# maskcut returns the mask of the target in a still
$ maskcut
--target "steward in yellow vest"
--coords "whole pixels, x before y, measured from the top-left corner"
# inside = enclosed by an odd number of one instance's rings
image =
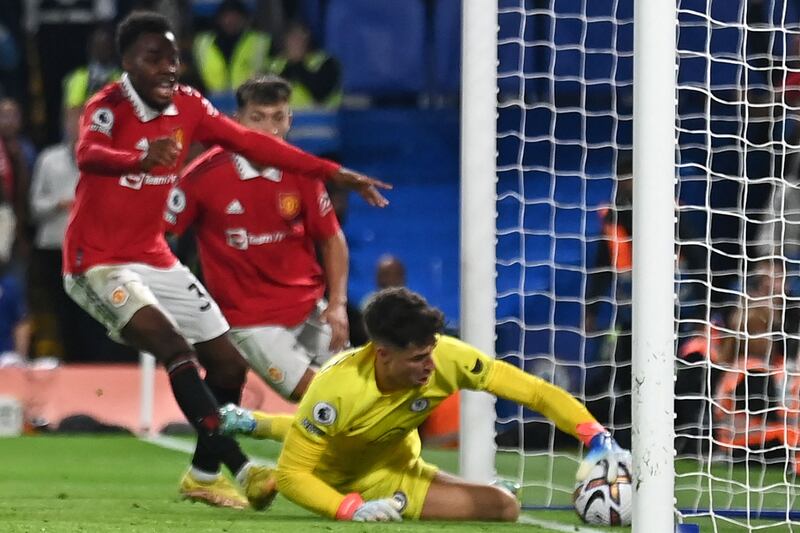
[[[207,91],[211,93],[233,91],[247,80],[257,74],[267,72],[272,39],[267,33],[249,29],[250,14],[246,5],[238,0],[227,0],[220,5],[216,15],[216,31],[200,32],[194,39],[193,52],[195,63]]]
[[[338,108],[342,100],[341,79],[341,71],[338,61],[321,50],[314,50],[311,46],[311,38],[309,30],[300,22],[293,22],[286,31],[281,54],[271,61],[270,71],[290,82],[292,86],[291,107],[295,109],[314,107],[322,107],[332,109]]]
[[[108,83],[119,79],[121,72],[117,65],[114,51],[115,49],[113,35],[107,27],[101,26],[91,34],[87,51],[88,57],[88,64],[72,71],[65,76],[63,82],[63,108],[68,109],[80,107],[96,92]]]

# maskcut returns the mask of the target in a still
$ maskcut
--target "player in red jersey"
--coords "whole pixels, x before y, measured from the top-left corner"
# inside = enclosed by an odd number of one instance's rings
[[[219,403],[238,403],[247,366],[225,333],[229,326],[200,283],[171,253],[164,238],[163,208],[192,140],[229,147],[262,164],[272,165],[313,178],[330,178],[355,188],[374,206],[387,203],[375,187],[385,185],[298,150],[277,139],[243,127],[224,117],[194,89],[177,85],[178,49],[168,21],[156,13],[134,12],[118,25],[117,42],[124,72],[122,79],[105,87],[88,102],[82,118],[77,153],[80,175],[64,247],[65,288],[72,298],[108,329],[111,336],[153,354],[167,369],[176,401],[198,433],[198,445],[190,469],[180,487],[184,496],[218,505],[264,509],[276,494],[272,470],[250,463],[234,440],[222,434],[233,421],[219,411]],[[235,475],[247,499],[218,472],[220,461]],[[198,360],[206,369],[205,383],[198,374]]]
[[[231,326],[231,336],[250,365],[268,384],[285,398],[298,402],[315,373],[314,369],[346,346],[348,337],[347,300],[348,249],[330,200],[323,184],[273,167],[255,164],[237,153],[216,147],[203,154],[185,169],[170,195],[165,215],[168,231],[179,234],[191,226],[195,228],[206,286]],[[241,125],[284,139],[291,127],[290,84],[277,76],[265,76],[247,81],[237,91],[237,120]],[[320,247],[322,265],[317,257],[315,245]],[[323,300],[327,283],[329,297]]]

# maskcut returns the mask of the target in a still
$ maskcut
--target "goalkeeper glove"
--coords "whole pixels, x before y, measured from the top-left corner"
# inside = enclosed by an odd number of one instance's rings
[[[607,481],[610,483],[616,481],[618,474],[618,468],[621,463],[630,473],[630,463],[631,459],[629,451],[620,447],[608,431],[603,430],[592,437],[588,445],[588,451],[580,465],[576,474],[576,480],[580,482],[586,479],[590,474],[593,468],[602,461],[606,461],[608,466],[606,476]]]
[[[400,502],[393,498],[387,498],[374,500],[364,501],[358,493],[352,493],[347,495],[337,511],[336,518],[340,520],[350,520],[360,522],[375,522],[402,521],[402,517],[400,513],[402,506]]]

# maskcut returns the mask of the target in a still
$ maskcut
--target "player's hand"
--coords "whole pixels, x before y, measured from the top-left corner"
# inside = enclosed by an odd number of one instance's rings
[[[338,172],[331,177],[331,180],[338,185],[348,189],[356,191],[369,205],[380,207],[384,207],[389,204],[388,200],[382,195],[379,189],[392,189],[392,185],[384,182],[341,167]]]
[[[353,521],[362,522],[377,522],[402,521],[402,517],[400,514],[400,502],[392,498],[387,498],[383,499],[365,501],[361,506],[357,508],[352,518]]]
[[[345,348],[349,340],[349,326],[346,308],[346,305],[341,303],[329,303],[328,307],[321,313],[321,321],[328,324],[331,328],[331,339],[329,348],[332,353],[338,352]]]
[[[602,461],[606,460],[608,465],[607,474],[607,482],[612,483],[617,479],[619,463],[621,463],[630,471],[631,456],[629,451],[620,447],[608,431],[603,431],[595,435],[591,440],[586,454],[577,471],[576,476],[576,481],[582,481],[588,477],[595,465]]]
[[[148,171],[157,166],[170,167],[175,165],[180,152],[180,146],[173,137],[162,137],[150,141],[147,151],[141,162],[141,167],[143,171]]]

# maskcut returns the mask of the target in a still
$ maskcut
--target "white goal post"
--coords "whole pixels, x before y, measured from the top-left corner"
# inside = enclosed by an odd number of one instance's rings
[[[676,4],[674,0],[634,0],[633,160],[633,206],[632,394],[633,511],[632,520],[633,532],[670,533],[674,530],[674,325],[674,285],[675,273],[674,226],[675,214],[674,193],[675,189],[676,37]]]
[[[460,277],[460,309],[462,338],[493,357],[495,350],[495,311],[496,300],[495,277],[496,161],[497,73],[497,0],[473,0],[462,2],[462,25],[461,148]],[[489,482],[495,477],[495,403],[493,397],[485,393],[463,391],[461,397],[460,440],[460,472],[466,479],[477,482]]]
[[[636,1],[636,17],[635,32],[635,118],[634,154],[635,183],[634,187],[635,217],[634,262],[643,267],[634,271],[634,382],[640,385],[633,390],[634,419],[633,423],[635,487],[633,531],[666,532],[673,531],[673,363],[673,298],[674,262],[673,258],[675,109],[675,33],[676,5],[672,2]],[[461,332],[464,339],[494,356],[496,232],[497,0],[476,0],[463,3],[461,134]],[[467,393],[462,396],[460,460],[461,474],[472,481],[488,481],[495,475],[494,402],[484,394]]]

